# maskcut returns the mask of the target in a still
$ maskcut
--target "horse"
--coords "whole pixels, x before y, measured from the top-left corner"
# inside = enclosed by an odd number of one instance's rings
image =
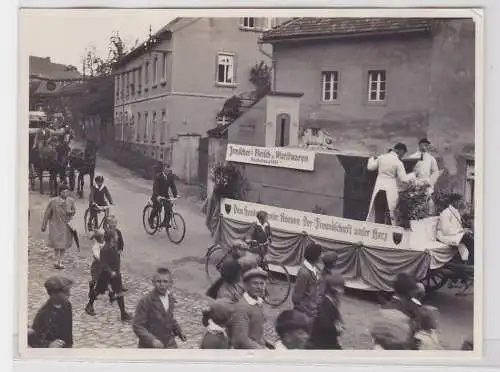
[[[72,149],[69,155],[69,186],[71,191],[75,191],[75,170],[78,171],[77,192],[80,198],[83,198],[84,176],[88,174],[90,178],[90,186],[92,186],[95,173],[97,147],[95,143],[91,141],[88,141],[84,151],[77,149]]]

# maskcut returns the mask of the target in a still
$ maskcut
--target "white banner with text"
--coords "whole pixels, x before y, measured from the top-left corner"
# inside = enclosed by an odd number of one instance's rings
[[[284,147],[260,147],[243,145],[227,144],[226,161],[276,167],[313,171],[314,169],[315,152],[301,149]]]
[[[221,211],[224,217],[238,221],[250,223],[256,222],[256,213],[262,210],[268,213],[268,219],[271,227],[284,231],[295,233],[305,232],[312,236],[350,244],[356,244],[360,243],[368,247],[382,248],[409,249],[409,233],[400,227],[379,224],[323,215],[248,202],[224,198],[221,202]]]

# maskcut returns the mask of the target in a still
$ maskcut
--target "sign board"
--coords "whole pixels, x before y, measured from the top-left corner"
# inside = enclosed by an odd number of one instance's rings
[[[267,212],[271,227],[284,231],[295,233],[305,232],[312,236],[350,244],[356,244],[361,243],[366,246],[380,248],[409,249],[409,232],[400,227],[379,224],[323,215],[248,202],[224,198],[221,202],[221,212],[225,218],[248,223],[256,222],[256,213],[262,210]]]
[[[226,161],[267,166],[313,171],[314,169],[315,152],[301,149],[285,147],[260,147],[243,145],[227,144]]]

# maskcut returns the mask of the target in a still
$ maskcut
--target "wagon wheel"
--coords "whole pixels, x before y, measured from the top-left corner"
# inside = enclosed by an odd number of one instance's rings
[[[448,278],[445,274],[445,273],[440,270],[429,270],[428,274],[424,280],[423,281],[424,286],[425,284],[426,291],[427,293],[431,293],[436,291],[440,289],[447,283],[448,279]]]

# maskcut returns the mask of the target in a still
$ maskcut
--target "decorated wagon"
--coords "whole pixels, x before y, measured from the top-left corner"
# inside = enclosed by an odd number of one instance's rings
[[[315,161],[322,162],[321,155],[327,158],[331,166],[334,158],[340,163],[347,161],[358,161],[366,167],[366,157],[343,154],[322,154],[295,148],[260,148],[253,146],[235,145],[229,144],[227,150],[226,163],[216,168],[214,192],[207,208],[207,226],[211,232],[216,245],[228,249],[244,238],[256,220],[257,211],[266,211],[272,230],[272,241],[267,252],[267,258],[273,271],[295,275],[302,261],[305,247],[312,242],[320,243],[327,251],[333,250],[338,254],[337,267],[345,278],[347,287],[372,291],[392,291],[392,283],[398,273],[408,273],[424,284],[429,292],[443,287],[451,276],[450,262],[457,253],[457,248],[446,245],[435,239],[439,216],[415,215],[422,194],[411,190],[406,195],[406,202],[417,203],[406,210],[407,227],[368,222],[360,218],[349,218],[330,215],[319,205],[313,213],[297,209],[284,208],[278,204],[284,204],[275,193],[268,195],[266,203],[246,201],[253,198],[250,192],[241,192],[248,177],[253,178],[251,166],[257,166],[255,170],[266,188],[275,188],[282,194],[293,188],[297,193],[300,183],[292,175],[312,168]],[[312,199],[312,193],[302,192],[302,203]],[[301,201],[288,199],[287,203],[298,206]],[[406,169],[411,170],[415,162],[405,162]],[[369,178],[377,175],[366,176],[364,181],[370,184]],[[279,189],[281,184],[289,184],[286,188]],[[264,199],[266,195],[262,192],[259,197]],[[344,215],[354,214],[344,210]],[[408,195],[415,199],[407,201]],[[327,207],[325,200],[322,206]]]

